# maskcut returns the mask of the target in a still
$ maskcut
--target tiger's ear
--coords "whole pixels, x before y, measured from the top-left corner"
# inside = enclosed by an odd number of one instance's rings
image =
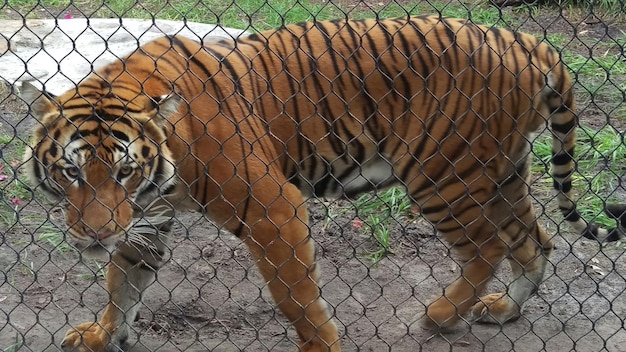
[[[28,81],[22,83],[20,91],[21,97],[28,105],[33,116],[40,121],[46,123],[43,120],[44,116],[53,111],[58,111],[58,105],[52,100],[54,96],[49,93],[40,90]]]
[[[179,110],[182,100],[182,99],[179,95],[175,93],[170,94],[159,97],[152,99],[157,103],[158,111],[157,116],[164,119],[168,119],[171,115],[176,114]]]

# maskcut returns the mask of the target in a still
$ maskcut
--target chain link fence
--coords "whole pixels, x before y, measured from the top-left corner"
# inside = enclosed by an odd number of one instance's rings
[[[512,256],[522,277],[516,281],[505,259],[486,260],[494,239],[479,242],[470,222],[457,221],[471,234],[446,241],[428,220],[430,199],[417,204],[407,177],[400,179],[404,186],[358,194],[358,188],[377,188],[400,171],[390,171],[392,155],[384,154],[382,127],[370,128],[371,118],[356,125],[333,122],[330,134],[312,141],[305,138],[320,132],[303,122],[296,137],[264,125],[282,150],[299,143],[311,143],[319,153],[337,153],[321,167],[310,164],[314,154],[302,155],[291,172],[280,151],[273,155],[266,135],[256,135],[242,146],[210,129],[211,121],[196,125],[187,132],[208,131],[196,139],[181,137],[193,154],[194,144],[205,148],[194,156],[196,181],[156,181],[160,175],[186,172],[187,163],[173,162],[139,172],[138,180],[151,179],[154,193],[168,199],[168,207],[128,203],[137,199],[130,180],[137,160],[150,155],[150,147],[161,152],[177,142],[157,141],[156,135],[185,129],[173,122],[144,123],[139,136],[120,136],[112,126],[93,133],[94,118],[68,124],[83,131],[68,142],[54,133],[57,127],[46,113],[64,104],[53,102],[96,70],[117,61],[148,42],[169,34],[201,41],[221,69],[213,71],[194,56],[165,62],[208,74],[202,84],[216,92],[212,99],[220,114],[248,108],[273,93],[274,106],[289,112],[290,99],[307,89],[327,91],[316,99],[298,100],[321,116],[342,105],[346,117],[365,109],[356,98],[346,98],[343,77],[312,78],[304,72],[297,84],[262,85],[239,106],[230,102],[248,89],[245,82],[255,77],[272,82],[261,59],[245,75],[234,75],[239,53],[225,43],[289,24],[315,20],[413,17],[435,14],[528,33],[554,49],[572,77],[578,121],[573,197],[583,218],[610,229],[618,225],[602,211],[606,204],[623,202],[626,111],[626,18],[622,3],[504,3],[441,1],[280,0],[84,2],[48,0],[13,0],[0,4],[0,350],[7,351],[238,351],[269,351],[314,350],[316,339],[332,328],[314,299],[289,301],[302,292],[319,294],[302,288],[319,278],[319,291],[338,330],[339,341],[323,350],[370,351],[622,351],[626,342],[626,266],[623,242],[602,243],[584,238],[565,223],[550,174],[551,162],[560,166],[545,122],[533,140],[533,166],[513,168],[512,176],[530,172],[528,182],[538,221],[555,244],[554,250],[537,235],[535,257],[524,263],[517,256],[518,240],[506,243],[504,256]],[[467,310],[485,283],[473,281],[467,262],[488,261],[483,270],[495,272],[484,293],[519,293],[519,286],[536,292],[524,305],[520,317],[503,324],[472,323],[471,310],[450,327],[429,329],[423,326],[433,303],[449,284],[466,280],[466,299],[456,300],[446,291],[453,308],[450,319]],[[99,176],[80,177],[82,166],[40,169],[47,181],[28,182],[25,161],[40,157],[28,144],[43,131],[54,139],[40,154],[68,153],[74,141],[88,141],[95,154],[86,154]],[[206,101],[182,95],[188,81],[169,81],[183,99],[160,92],[145,102],[136,94],[117,107],[116,123],[136,127],[146,109],[162,113],[188,108],[200,114]],[[457,67],[450,75],[433,75],[454,99],[430,99],[440,112],[470,99],[459,77],[466,69]],[[79,108],[88,109],[99,123],[111,123],[115,102],[100,110],[109,95],[92,100],[85,90],[76,95],[89,107],[64,106],[59,114],[68,118]],[[301,175],[311,171],[312,194],[324,195],[334,183],[342,193],[355,190],[354,199],[310,196],[305,206],[292,200],[286,208],[281,199],[299,199],[287,179],[306,191]],[[156,59],[135,66],[132,78],[148,92],[152,78],[167,75]],[[104,259],[92,259],[75,236],[90,237],[99,249],[112,244],[118,227],[128,241],[102,252]],[[370,94],[362,68],[344,68],[360,85],[353,96]],[[349,182],[333,167],[340,160],[352,160],[357,166]],[[237,183],[257,162],[272,181],[267,185],[264,177]],[[407,87],[400,77],[409,75],[404,71],[386,80],[390,96]],[[378,124],[393,124],[378,115],[388,94],[370,95]],[[171,204],[168,191],[181,187],[196,199]],[[533,266],[545,261],[546,271],[539,287],[521,283],[533,281]],[[493,93],[490,101],[497,111],[507,110],[506,94]],[[233,191],[250,195],[222,207],[214,205]],[[474,242],[469,259],[455,254],[464,238]],[[378,54],[356,62],[376,61],[373,75],[389,69]],[[46,196],[60,188],[85,204]],[[276,76],[293,69],[292,51],[280,64]],[[303,225],[312,234],[290,244],[290,231],[301,231]],[[299,27],[292,27],[297,49],[308,45]],[[110,200],[108,181],[123,189],[123,198]],[[131,229],[121,218],[132,205],[137,219]],[[309,56],[310,71],[323,70],[321,57]],[[243,119],[231,134],[239,136],[254,122]],[[397,116],[407,113],[413,96],[394,108]],[[415,65],[415,57],[393,58],[393,65]],[[445,186],[446,174],[431,183],[430,194]],[[551,114],[566,112],[566,91]],[[376,138],[374,157],[363,157],[365,146]],[[246,158],[230,159],[229,152],[249,148]],[[375,47],[379,44],[363,33],[360,45]],[[487,43],[488,29],[475,42],[497,47],[496,40]],[[507,204],[518,221],[529,214]],[[169,42],[180,57],[189,46]],[[263,209],[256,223],[246,220],[256,208]],[[147,143],[144,134],[151,134],[147,148],[134,150],[133,144]],[[322,46],[348,36],[330,34]],[[126,142],[124,149],[108,145],[107,139]],[[433,155],[445,155],[442,136]],[[493,304],[493,317],[506,300],[506,296]],[[398,159],[410,152],[409,140],[404,140],[406,152],[394,152]],[[514,130],[499,136],[501,149]],[[493,180],[502,192],[508,186],[506,180]],[[283,262],[273,261],[279,251],[287,251]],[[200,210],[173,214],[172,207]],[[69,343],[66,334],[77,327],[79,332]],[[201,184],[202,177],[210,178],[217,188]],[[459,29],[448,40],[464,41]],[[118,152],[123,160],[103,165]],[[460,177],[469,190],[472,179]],[[79,345],[97,339],[103,344]],[[474,213],[481,219],[491,210]],[[522,77],[524,67],[512,71]],[[306,251],[315,246],[314,259]],[[275,212],[290,215],[283,221]],[[281,174],[271,173],[281,163]],[[237,49],[249,54],[244,43]]]

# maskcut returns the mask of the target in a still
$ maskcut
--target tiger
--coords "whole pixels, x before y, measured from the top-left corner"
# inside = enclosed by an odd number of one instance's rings
[[[278,308],[292,324],[300,341],[294,342],[301,351],[340,351],[340,334],[320,289],[320,275],[306,207],[310,198],[348,198],[394,186],[403,188],[420,213],[449,245],[462,266],[462,274],[427,306],[421,320],[426,328],[437,330],[451,328],[459,321],[503,324],[520,317],[523,304],[538,290],[554,244],[537,219],[530,195],[532,141],[538,130],[549,129],[552,135],[551,174],[560,211],[577,234],[601,241],[614,241],[622,237],[619,229],[598,227],[585,221],[576,209],[572,191],[577,118],[572,82],[558,52],[532,35],[436,15],[385,19],[311,21],[222,40],[195,40],[176,35],[153,40],[128,55],[95,71],[66,93],[56,96],[25,81],[20,92],[37,122],[23,162],[35,187],[63,204],[68,239],[84,255],[102,256],[109,261],[105,279],[109,300],[98,322],[85,322],[70,329],[61,344],[63,351],[107,351],[128,343],[129,329],[137,316],[143,290],[153,282],[166,254],[177,211],[198,211],[246,244]],[[505,292],[485,294],[485,287],[504,258],[510,263],[512,276]]]

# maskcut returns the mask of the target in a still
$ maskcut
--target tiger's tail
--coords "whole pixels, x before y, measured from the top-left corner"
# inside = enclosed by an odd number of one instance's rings
[[[607,241],[616,241],[622,238],[626,231],[626,204],[607,204],[605,207],[605,213],[610,217],[617,220],[618,229],[614,230],[615,234],[608,235]]]
[[[547,75],[547,83],[543,94],[549,112],[552,136],[552,170],[553,186],[558,193],[557,197],[558,205],[567,223],[577,232],[586,238],[609,242],[619,240],[622,236],[622,228],[626,228],[626,205],[607,206],[605,210],[608,215],[620,221],[620,228],[602,228],[583,219],[576,207],[572,190],[572,176],[575,170],[574,152],[576,141],[577,116],[575,112],[575,104],[570,82],[567,74],[561,65],[562,74],[558,75],[551,73]],[[556,77],[562,78],[556,82]]]

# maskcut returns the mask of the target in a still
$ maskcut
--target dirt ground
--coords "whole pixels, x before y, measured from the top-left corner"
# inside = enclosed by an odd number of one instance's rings
[[[313,201],[310,205],[311,229],[318,249],[323,280],[322,294],[334,310],[335,320],[341,331],[343,349],[349,351],[624,351],[626,344],[624,321],[626,314],[626,262],[623,245],[598,246],[557,227],[561,217],[554,203],[548,201],[552,193],[541,190],[534,195],[543,206],[542,224],[552,233],[557,247],[537,295],[528,302],[520,319],[504,326],[459,324],[455,330],[436,336],[420,327],[419,320],[431,298],[441,293],[443,287],[460,275],[461,271],[445,244],[435,236],[431,227],[419,219],[403,219],[395,228],[391,241],[392,253],[375,265],[366,256],[374,247],[373,240],[352,226],[354,212],[340,210],[346,203]],[[144,304],[130,340],[130,351],[293,351],[297,337],[287,321],[276,309],[245,247],[234,236],[223,232],[198,214],[181,214],[171,246],[171,258],[159,273],[157,282],[144,293]],[[24,200],[14,221],[0,233],[0,351],[16,343],[25,351],[56,351],[67,329],[76,324],[97,319],[107,300],[98,264],[91,261],[82,262],[76,253],[52,245],[38,237],[49,231],[53,223],[63,224],[58,208],[46,215],[50,206],[39,194]],[[567,36],[578,36],[580,43],[606,40],[607,33],[619,34],[626,26],[614,23],[580,20],[574,29],[554,10],[523,24],[521,29],[535,33],[562,33]],[[0,126],[2,134],[26,140],[33,122],[24,120],[24,110],[11,94],[0,100]],[[606,107],[615,105],[615,101],[590,101],[581,91],[585,114],[582,121],[596,126],[607,121]],[[503,265],[489,291],[502,290],[508,279],[508,265]],[[0,162],[8,166],[17,151],[11,142],[3,147]],[[580,44],[579,51],[586,52],[585,46]]]

